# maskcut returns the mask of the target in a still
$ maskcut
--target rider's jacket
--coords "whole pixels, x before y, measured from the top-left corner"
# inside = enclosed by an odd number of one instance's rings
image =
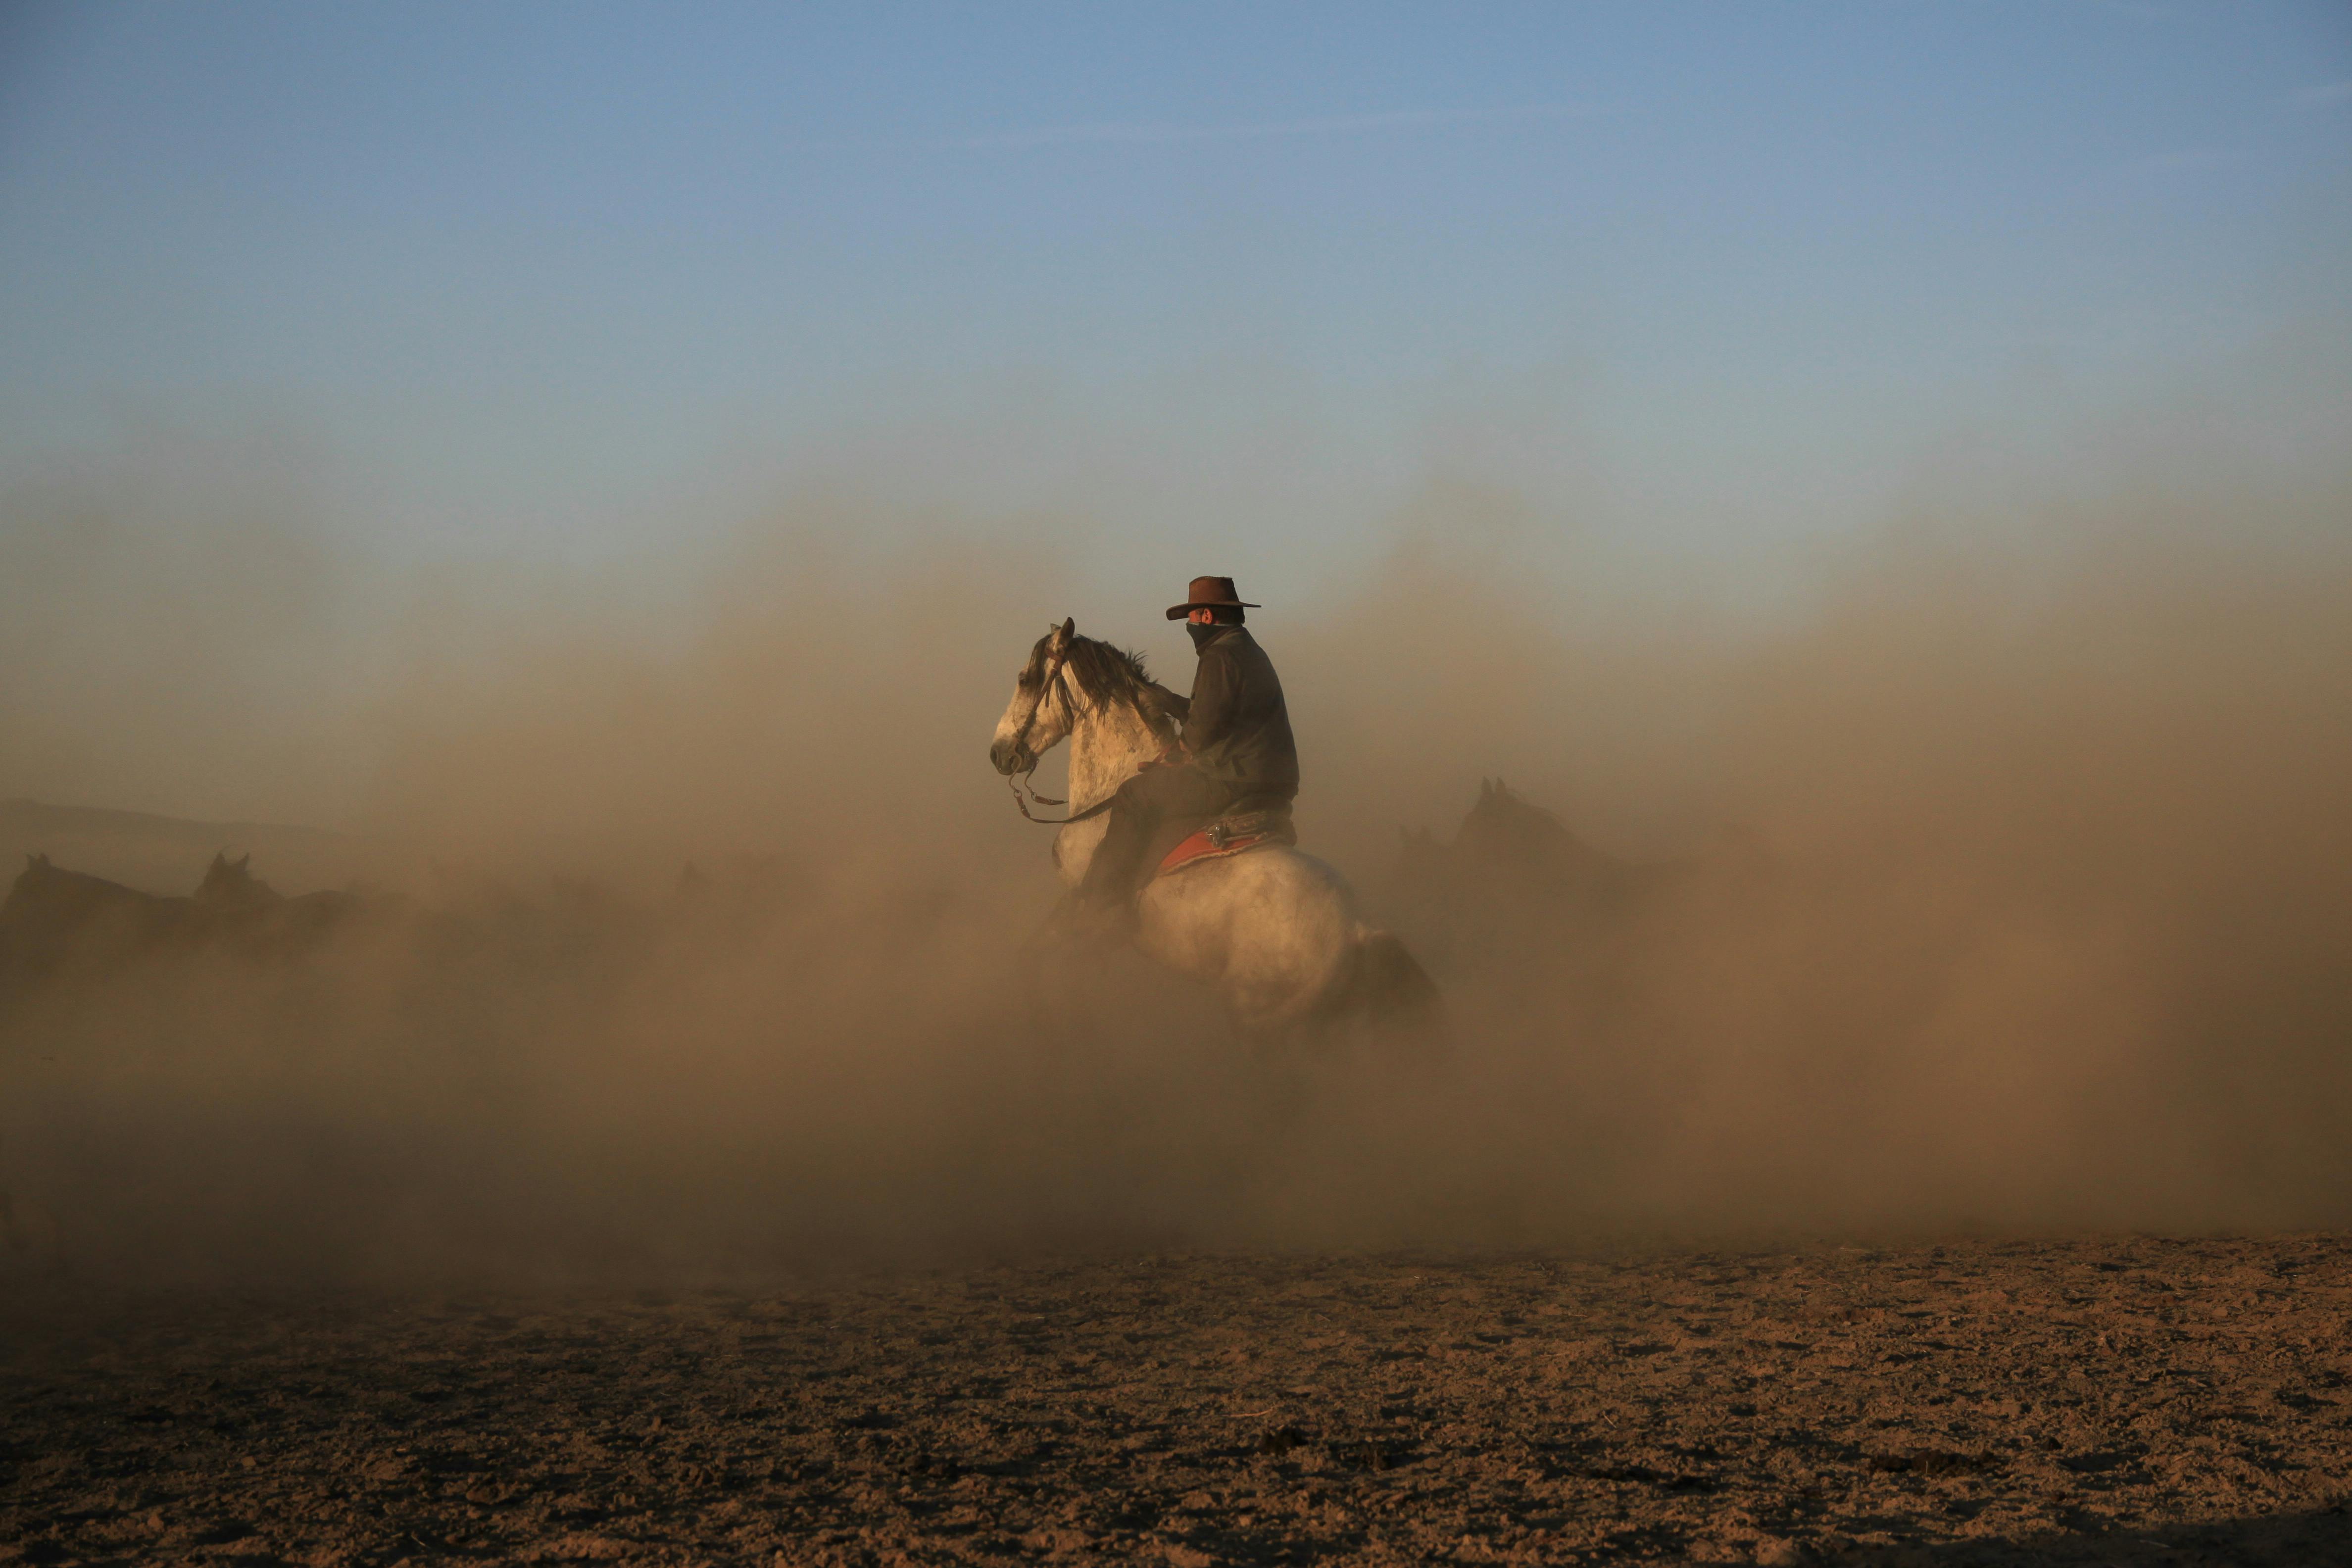
[[[1234,786],[1236,795],[1292,795],[1299,779],[1297,754],[1280,682],[1267,656],[1244,626],[1192,626],[1200,658],[1182,733],[1192,764],[1209,776]]]

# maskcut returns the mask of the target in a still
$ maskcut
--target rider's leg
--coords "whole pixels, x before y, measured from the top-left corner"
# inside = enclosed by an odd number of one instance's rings
[[[1115,797],[1104,839],[1097,847],[1077,891],[1081,900],[1099,910],[1122,911],[1129,908],[1141,879],[1141,859],[1159,825],[1178,815],[1205,816],[1223,809],[1231,798],[1230,790],[1189,766],[1150,766],[1123,785]]]
[[[1132,892],[1140,857],[1165,811],[1149,780],[1173,769],[1151,768],[1123,784],[1114,797],[1104,837],[1097,845],[1076,894],[1080,903],[1105,912],[1122,910]]]

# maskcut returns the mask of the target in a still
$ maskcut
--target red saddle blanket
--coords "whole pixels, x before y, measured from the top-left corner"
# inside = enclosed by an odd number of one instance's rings
[[[1296,844],[1296,834],[1288,816],[1255,812],[1247,816],[1223,818],[1209,823],[1177,844],[1160,862],[1154,875],[1163,876],[1202,861],[1230,857],[1272,844]]]

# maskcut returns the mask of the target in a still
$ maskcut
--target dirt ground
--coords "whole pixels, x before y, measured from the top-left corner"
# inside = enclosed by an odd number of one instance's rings
[[[2242,1239],[2126,1238],[1578,1256],[1169,1256],[863,1276],[753,1290],[450,1297],[311,1292],[134,1296],[16,1279],[0,1303],[0,1561],[371,1563],[451,1559],[894,1563],[1129,1557],[1179,1565],[1360,1560],[2352,1563],[2352,1236]]]

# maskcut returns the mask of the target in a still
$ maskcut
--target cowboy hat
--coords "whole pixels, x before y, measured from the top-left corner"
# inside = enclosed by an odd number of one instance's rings
[[[1173,620],[1185,618],[1192,610],[1202,608],[1254,608],[1262,606],[1239,601],[1233,579],[1220,576],[1202,576],[1192,579],[1188,592],[1188,602],[1172,606],[1167,612],[1167,618]]]

